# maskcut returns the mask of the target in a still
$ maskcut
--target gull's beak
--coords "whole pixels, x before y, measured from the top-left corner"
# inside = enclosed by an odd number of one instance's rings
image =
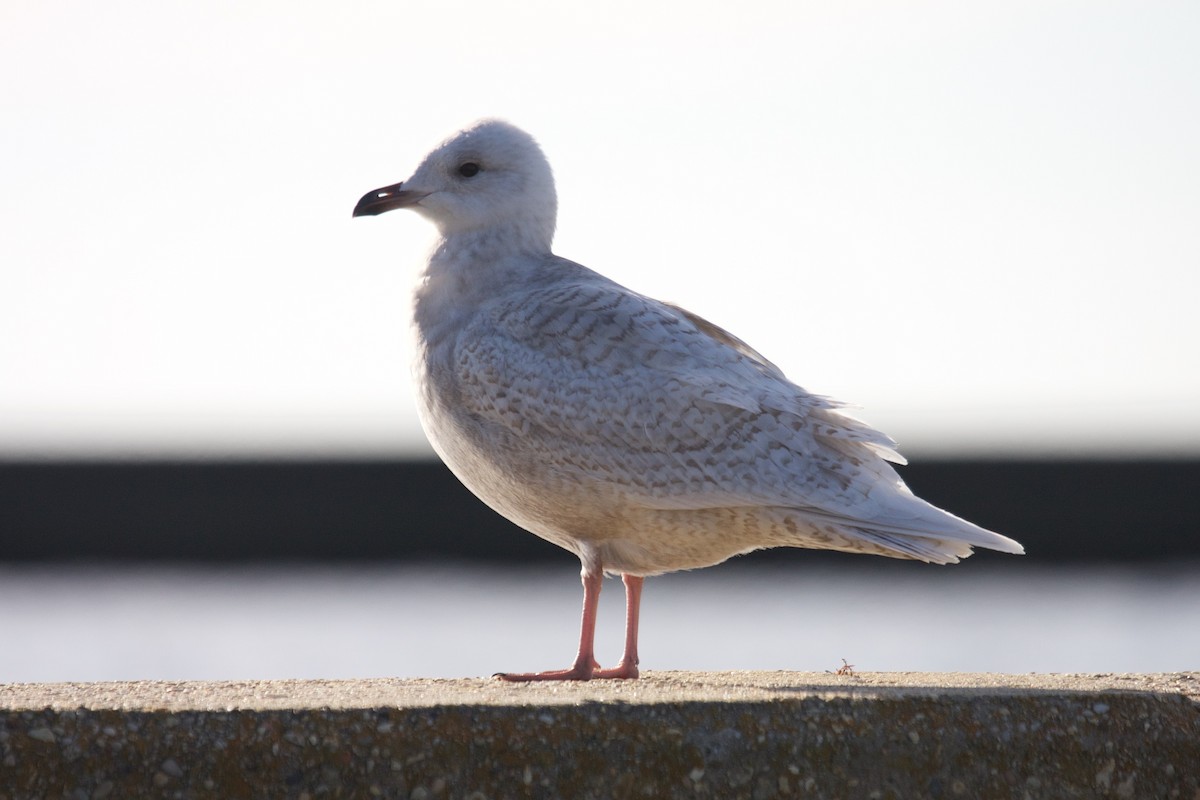
[[[413,206],[429,193],[404,189],[402,182],[393,185],[370,191],[359,200],[353,211],[352,217],[377,215],[394,209]]]

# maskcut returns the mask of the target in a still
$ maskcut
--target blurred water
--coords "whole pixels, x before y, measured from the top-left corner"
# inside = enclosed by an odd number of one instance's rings
[[[577,574],[572,568],[409,564],[377,567],[0,567],[0,682],[136,679],[332,678],[386,676],[480,676],[503,670],[530,670],[566,666],[575,654],[580,596]],[[860,670],[1071,672],[1171,671],[1200,668],[1200,564],[1130,568],[1037,568],[1007,561],[942,569],[917,564],[837,570],[736,564],[649,579],[644,596],[641,655],[644,669],[835,669],[844,657]],[[618,581],[605,583],[597,641],[600,661],[613,662],[620,654],[623,598]]]

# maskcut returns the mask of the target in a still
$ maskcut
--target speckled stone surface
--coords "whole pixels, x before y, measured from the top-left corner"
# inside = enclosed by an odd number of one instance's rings
[[[1018,675],[887,673],[650,672],[639,681],[577,684],[506,684],[486,679],[18,684],[0,686],[0,798],[271,798],[368,797],[407,798],[847,798],[1200,798],[1200,673],[1145,675]]]

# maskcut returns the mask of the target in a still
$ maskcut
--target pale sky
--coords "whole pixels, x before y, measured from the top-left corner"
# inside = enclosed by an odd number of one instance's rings
[[[406,178],[431,145],[479,116],[502,116],[536,135],[557,172],[561,213],[555,250],[635,289],[688,307],[747,340],[807,389],[855,403],[908,454],[1200,453],[1200,4],[1192,2],[601,2],[183,2],[44,2],[0,5],[0,457],[428,454],[409,393],[408,292],[434,230],[413,213],[352,220],[350,210],[365,191]]]

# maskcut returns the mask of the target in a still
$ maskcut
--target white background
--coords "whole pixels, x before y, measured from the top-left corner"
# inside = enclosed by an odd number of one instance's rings
[[[1191,2],[615,3],[514,2],[45,2],[0,6],[0,436],[0,457],[72,455],[397,455],[426,453],[408,392],[408,287],[433,233],[415,214],[352,220],[349,211],[365,191],[402,179],[438,140],[479,116],[503,116],[535,134],[557,170],[561,211],[556,250],[638,290],[683,304],[746,339],[808,389],[850,401],[912,453],[1200,453],[1200,5]]]

